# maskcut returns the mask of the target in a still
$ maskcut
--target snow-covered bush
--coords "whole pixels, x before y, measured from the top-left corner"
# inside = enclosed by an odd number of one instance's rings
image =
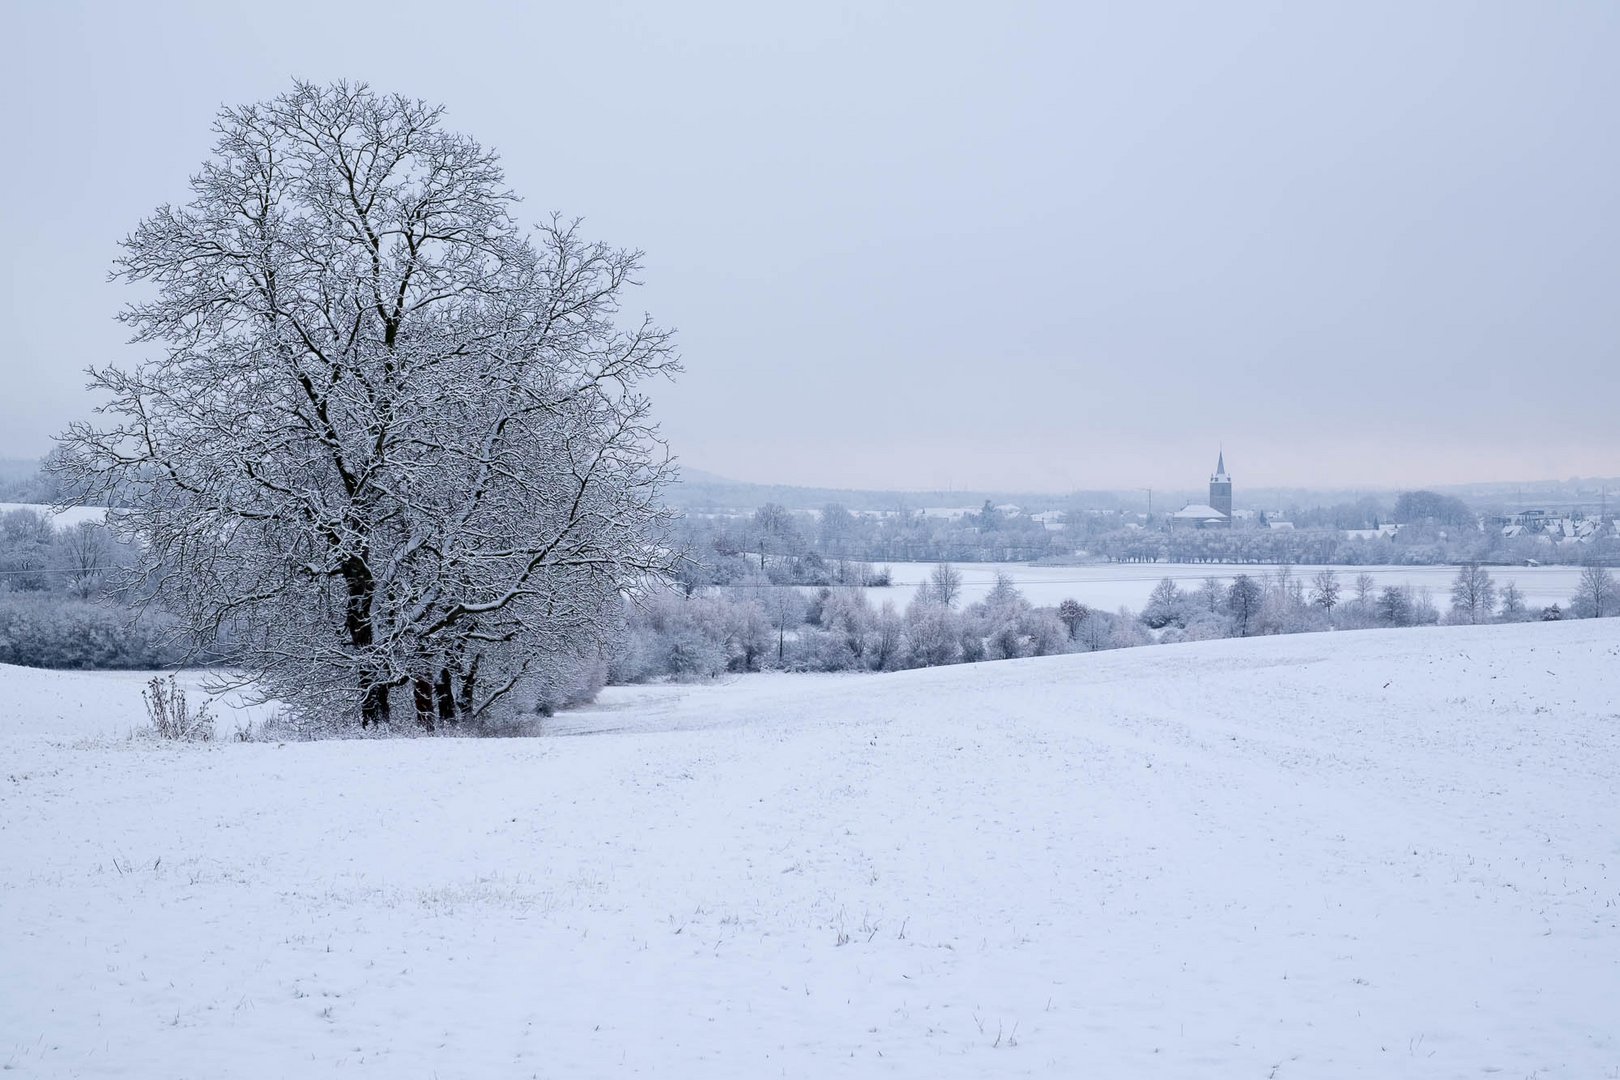
[[[1114,619],[1108,645],[1109,648],[1128,648],[1153,644],[1155,639],[1139,619],[1132,617],[1132,612],[1122,607]]]
[[[618,641],[607,653],[603,675],[611,683],[631,683],[661,678],[690,679],[711,678],[723,672],[756,670],[774,655],[772,630],[762,603],[752,595],[700,594],[689,597],[673,591],[660,591],[627,608]]]
[[[1214,640],[1234,636],[1234,631],[1229,618],[1219,612],[1201,611],[1191,617],[1182,631],[1185,640],[1190,641]]]
[[[795,641],[789,643],[785,664],[789,670],[811,672],[835,672],[860,670],[864,667],[860,657],[852,648],[850,641],[845,635],[807,627]]]
[[[1151,629],[1159,630],[1169,626],[1184,627],[1194,608],[1191,598],[1179,588],[1173,579],[1165,577],[1154,589],[1141,614],[1141,621]]]
[[[81,670],[112,669],[150,669],[170,666],[183,660],[183,651],[171,643],[166,633],[169,628],[164,618],[55,594],[39,592],[20,593],[0,592],[0,663],[42,668]]]
[[[906,665],[912,667],[942,666],[962,662],[961,624],[959,616],[948,607],[929,598],[925,598],[920,594],[908,607],[905,614],[906,634]]]
[[[1583,568],[1578,582],[1576,594],[1570,603],[1568,610],[1571,617],[1578,618],[1606,617],[1620,614],[1620,586],[1616,582],[1615,575],[1607,567],[1593,564]]]

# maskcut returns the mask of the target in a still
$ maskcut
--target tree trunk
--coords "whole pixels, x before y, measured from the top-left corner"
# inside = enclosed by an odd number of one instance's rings
[[[375,682],[370,674],[361,676],[362,697],[361,710],[362,728],[386,725],[391,721],[389,694],[389,689],[386,684]]]
[[[362,559],[352,556],[343,563],[342,574],[346,588],[344,622],[350,645],[358,656],[364,657],[375,642],[371,617],[371,607],[375,586],[370,570]],[[359,679],[362,694],[361,711],[362,728],[387,724],[390,720],[388,685],[378,682],[374,672],[362,669]]]
[[[481,655],[474,657],[463,677],[459,695],[457,699],[457,710],[460,716],[467,718],[471,717],[475,696],[475,683]]]
[[[418,725],[430,733],[434,732],[436,708],[433,682],[419,677],[412,679],[413,697]]]
[[[452,677],[448,668],[442,668],[434,687],[434,691],[439,719],[446,724],[455,724],[457,719],[456,703],[452,686]]]

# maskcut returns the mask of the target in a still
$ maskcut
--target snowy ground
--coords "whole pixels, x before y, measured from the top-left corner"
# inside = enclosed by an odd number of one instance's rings
[[[558,719],[555,738],[154,746],[122,737],[139,718],[138,677],[0,671],[0,1068],[22,1076],[235,1077],[952,1076],[1604,1078],[1620,1075],[1620,620],[1221,641],[874,676],[751,677],[716,686],[615,691],[599,707]]]
[[[1120,563],[1080,566],[1034,566],[1018,563],[954,563],[963,578],[963,597],[968,603],[988,593],[998,572],[1011,576],[1029,601],[1039,606],[1054,606],[1067,597],[1110,612],[1123,605],[1139,612],[1155,586],[1166,577],[1174,578],[1184,590],[1196,590],[1207,577],[1216,577],[1224,586],[1239,572],[1255,576],[1276,572],[1276,565]],[[1394,585],[1428,590],[1441,610],[1446,609],[1457,566],[1339,566],[1333,567],[1347,596],[1353,595],[1353,582],[1359,573],[1369,573],[1378,589]],[[1556,602],[1566,608],[1575,592],[1580,566],[1487,567],[1498,586],[1515,581],[1531,607],[1540,608]],[[917,585],[929,579],[934,563],[889,562],[894,582],[893,587],[866,590],[874,605],[889,601],[899,610],[911,601]],[[1320,567],[1296,564],[1288,569],[1307,584]]]

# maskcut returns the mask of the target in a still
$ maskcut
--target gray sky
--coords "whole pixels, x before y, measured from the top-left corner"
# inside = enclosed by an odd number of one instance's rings
[[[104,282],[117,239],[160,202],[183,199],[185,179],[206,156],[216,107],[275,96],[298,78],[356,79],[447,104],[450,125],[499,150],[529,213],[584,215],[589,235],[648,251],[640,303],[679,332],[689,372],[655,397],[673,450],[690,465],[741,479],[863,487],[995,487],[1026,490],[1197,484],[1221,445],[1242,484],[1405,484],[1620,473],[1620,4],[804,4],[299,4],[5,4],[9,55],[1,73],[0,262],[0,456],[32,456],[88,405],[81,372],[88,363],[136,356],[111,318],[124,290]]]

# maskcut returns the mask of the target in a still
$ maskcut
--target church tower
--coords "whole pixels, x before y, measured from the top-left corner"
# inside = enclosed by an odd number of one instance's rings
[[[1226,471],[1224,463],[1224,449],[1219,455],[1216,469],[1209,482],[1209,506],[1225,515],[1227,526],[1232,524],[1232,482]]]

